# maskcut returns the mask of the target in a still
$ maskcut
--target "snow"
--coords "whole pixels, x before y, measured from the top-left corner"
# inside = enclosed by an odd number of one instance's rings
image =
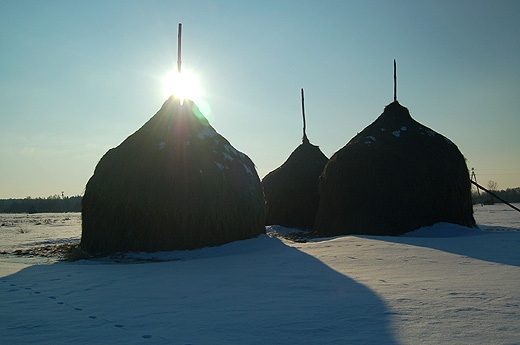
[[[367,139],[370,139],[364,142],[364,143],[369,146],[373,143],[371,142],[375,142],[376,140],[377,139],[373,136],[366,136]]]
[[[409,237],[450,237],[467,236],[483,234],[481,230],[477,228],[462,227],[455,224],[441,222],[433,225],[429,227],[423,227],[414,231],[406,233],[402,236]]]
[[[223,157],[224,155],[225,160],[233,161],[235,159],[232,156],[225,152],[222,152]]]
[[[224,149],[228,152],[229,152],[236,156],[238,155],[238,151],[230,145],[229,144],[225,144],[227,145],[224,145]]]
[[[402,127],[398,130],[393,131],[392,133],[395,137],[399,138],[401,136],[401,132],[407,131],[407,127],[405,126],[400,126]],[[380,129],[383,131],[384,131],[384,129]]]
[[[77,344],[407,344],[520,344],[520,214],[503,204],[475,206],[475,217],[481,230],[440,223],[398,237],[344,236],[297,242],[281,238],[292,233],[302,234],[302,230],[273,226],[267,228],[270,235],[200,250],[126,254],[117,258],[63,262],[48,258],[36,258],[0,255],[0,343]],[[80,214],[28,215],[2,215],[0,221],[0,251],[49,243],[78,242],[80,235]]]
[[[253,171],[244,163],[242,163],[245,170],[247,174],[254,176]]]
[[[215,161],[215,163],[220,170],[228,169],[228,166],[226,166],[220,163]]]
[[[159,150],[161,150],[165,148],[166,144],[164,141],[161,141],[158,146],[159,148]]]
[[[198,136],[201,140],[202,139],[206,137],[210,137],[212,138],[218,135],[217,134],[212,128],[208,127],[204,127],[198,134]]]

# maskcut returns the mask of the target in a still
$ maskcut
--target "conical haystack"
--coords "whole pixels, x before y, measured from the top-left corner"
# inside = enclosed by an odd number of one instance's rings
[[[303,229],[312,229],[319,204],[318,179],[328,159],[317,146],[311,144],[307,138],[305,131],[305,114],[303,109],[303,120],[304,124],[302,144],[296,148],[282,165],[265,176],[262,182],[266,203],[266,225],[281,225],[287,227]],[[303,107],[303,88],[302,90],[302,109]]]
[[[445,137],[412,119],[408,110],[396,101],[387,106],[379,118],[357,135],[344,147],[333,155],[327,164],[320,179],[320,205],[313,232],[322,236],[348,234],[397,235],[439,222],[448,222],[470,227],[475,226],[471,197],[469,173],[463,156],[455,144]]]
[[[273,224],[302,229],[312,229],[319,204],[318,179],[328,159],[321,151],[318,146],[313,145],[307,140],[297,147],[291,154],[284,164],[266,175],[262,181],[266,203],[266,225],[275,225]]]
[[[173,95],[149,121],[117,147],[108,151],[101,159],[87,185],[83,199],[81,248],[91,253],[110,253],[122,251],[155,251],[198,248],[223,244],[232,241],[254,237],[265,232],[265,213],[262,187],[253,163],[247,156],[233,148],[227,140],[215,131],[193,103],[186,99],[182,105]]]

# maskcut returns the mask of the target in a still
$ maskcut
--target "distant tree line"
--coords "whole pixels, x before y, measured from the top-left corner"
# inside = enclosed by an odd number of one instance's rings
[[[496,195],[510,203],[520,203],[520,186],[515,188],[509,188],[505,190],[497,190],[489,189]],[[499,203],[501,202],[488,193],[482,190],[481,189],[479,194],[475,189],[472,192],[473,204],[488,204]]]
[[[76,212],[81,212],[81,206],[82,196],[74,196],[70,197],[66,196],[53,195],[46,198],[35,198],[27,197],[23,199],[0,199],[0,213],[53,213]],[[512,203],[520,203],[520,187],[497,191],[497,189],[492,191],[506,201]],[[473,204],[486,204],[499,203],[501,202],[489,194],[482,190],[478,193],[475,189],[472,192]]]
[[[74,196],[70,197],[66,196],[53,195],[46,198],[35,198],[27,197],[23,199],[0,199],[0,213],[53,213],[76,212],[81,212],[81,204],[82,196]]]

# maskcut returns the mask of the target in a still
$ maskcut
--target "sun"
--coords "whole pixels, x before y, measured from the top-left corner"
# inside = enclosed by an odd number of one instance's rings
[[[198,76],[192,72],[188,70],[183,70],[180,74],[176,71],[172,71],[165,76],[163,80],[164,85],[166,94],[169,96],[173,95],[181,100],[188,99],[195,101],[199,99],[201,95],[201,90]]]

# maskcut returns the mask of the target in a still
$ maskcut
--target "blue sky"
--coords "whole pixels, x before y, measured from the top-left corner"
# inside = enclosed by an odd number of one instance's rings
[[[308,138],[329,157],[378,117],[393,98],[393,59],[397,59],[398,79],[398,98],[416,120],[451,139],[466,157],[469,168],[475,167],[479,183],[486,186],[489,179],[497,182],[499,189],[520,186],[520,20],[520,1],[122,1],[19,1],[1,0],[0,10],[0,198],[46,197],[53,194],[81,195],[97,163],[106,151],[118,145],[157,112],[167,97],[162,79],[177,66],[177,23],[183,23],[182,68],[198,74],[202,90],[200,106],[214,128],[254,161],[261,178],[280,165],[301,142],[301,111],[300,88],[304,87]]]

